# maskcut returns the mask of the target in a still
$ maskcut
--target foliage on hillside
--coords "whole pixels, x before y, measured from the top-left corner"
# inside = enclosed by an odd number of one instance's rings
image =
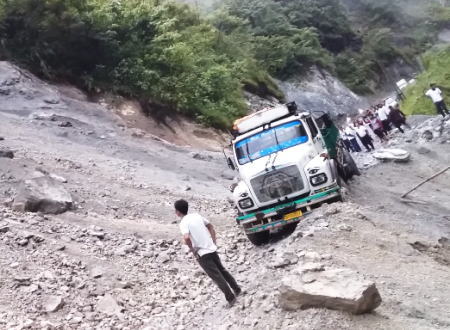
[[[144,1],[134,0],[122,1],[100,0],[0,0],[0,33],[2,57],[22,64],[48,78],[69,80],[89,89],[99,88],[112,90],[139,98],[146,109],[149,101],[197,118],[212,126],[227,127],[231,120],[245,113],[246,107],[242,93],[242,85],[246,83],[268,94],[280,95],[269,75],[262,70],[251,56],[241,52],[233,42],[187,6],[165,1],[152,0]]]
[[[402,104],[404,111],[408,114],[430,114],[435,115],[436,111],[435,107],[431,100],[423,94],[429,89],[430,83],[435,83],[442,90],[445,95],[447,105],[450,105],[450,47],[448,47],[437,51],[431,51],[425,54],[422,59],[426,69],[422,74],[418,76],[416,84],[409,87],[406,91],[406,99]]]
[[[242,88],[264,96],[273,95],[282,100],[282,95],[270,75],[283,79],[306,72],[313,65],[330,70],[357,93],[370,93],[383,83],[385,68],[400,59],[408,61],[430,46],[432,32],[446,24],[448,16],[448,8],[432,7],[428,13],[429,24],[425,24],[424,18],[411,18],[389,0],[351,0],[352,9],[342,7],[342,0],[226,0],[206,19],[191,7],[166,0],[0,0],[0,58],[14,61],[45,77],[73,82],[89,90],[110,90],[138,98],[147,112],[156,107],[163,110],[180,112],[217,127],[227,127],[234,118],[247,112]],[[351,27],[358,21],[357,29]]]
[[[213,16],[212,21],[218,29],[230,35],[237,31],[239,36],[245,33],[251,37],[247,39],[250,46],[248,51],[254,53],[256,59],[274,75],[280,78],[286,78],[291,75],[300,73],[315,64],[334,73],[353,90],[359,93],[369,93],[384,82],[385,76],[384,68],[399,60],[414,63],[413,58],[428,47],[433,38],[431,30],[433,26],[418,24],[419,19],[410,17],[398,6],[391,1],[351,0],[351,9],[342,7],[340,0],[250,0],[246,1],[234,0],[226,0],[224,4]],[[355,22],[359,29],[351,29]]]

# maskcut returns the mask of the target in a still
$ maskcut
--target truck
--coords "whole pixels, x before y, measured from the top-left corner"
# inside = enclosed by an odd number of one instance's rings
[[[232,130],[231,155],[227,157],[228,166],[239,173],[239,182],[235,184],[232,189],[234,203],[238,211],[237,224],[242,227],[249,240],[257,246],[268,242],[273,231],[293,231],[299,222],[315,208],[324,203],[342,201],[342,182],[348,180],[354,175],[359,175],[358,169],[350,154],[345,149],[336,127],[328,114],[324,113],[314,117],[311,113],[300,111],[295,103],[291,102],[268,109],[259,111],[236,121]]]

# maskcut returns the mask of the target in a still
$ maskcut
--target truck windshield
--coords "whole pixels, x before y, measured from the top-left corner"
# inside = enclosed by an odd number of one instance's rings
[[[236,143],[235,148],[238,161],[241,166],[249,162],[292,147],[304,143],[308,141],[308,137],[304,127],[300,121],[294,121],[292,122],[286,123],[263,131]]]

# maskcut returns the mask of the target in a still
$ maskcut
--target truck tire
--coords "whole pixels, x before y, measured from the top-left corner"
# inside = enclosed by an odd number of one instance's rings
[[[290,223],[284,226],[282,230],[284,235],[289,235],[293,233],[296,229],[298,224],[298,222],[293,222],[295,223]]]
[[[246,234],[251,243],[257,246],[263,245],[268,243],[270,239],[270,232],[268,231],[261,231],[263,232],[259,232],[250,234],[248,233]]]
[[[350,178],[354,176],[355,175],[360,176],[361,174],[353,158],[350,153],[346,150],[344,152],[344,158],[345,164],[351,177]]]

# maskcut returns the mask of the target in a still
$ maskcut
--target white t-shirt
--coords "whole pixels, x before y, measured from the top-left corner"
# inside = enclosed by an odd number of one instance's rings
[[[367,135],[367,132],[366,127],[362,126],[360,126],[356,128],[356,130],[358,134],[361,138]]]
[[[442,91],[438,88],[434,88],[434,91],[433,89],[429,89],[426,93],[425,95],[431,98],[434,103],[441,102],[443,99],[442,95]]]
[[[180,223],[180,228],[182,235],[189,234],[192,242],[193,247],[200,256],[202,256],[206,254],[215,252],[217,250],[217,246],[214,243],[207,227],[205,226],[209,224],[209,221],[198,214],[195,213],[184,216]]]
[[[388,118],[387,114],[385,110],[385,107],[383,107],[381,108],[377,111],[379,119],[382,121],[387,120]]]

